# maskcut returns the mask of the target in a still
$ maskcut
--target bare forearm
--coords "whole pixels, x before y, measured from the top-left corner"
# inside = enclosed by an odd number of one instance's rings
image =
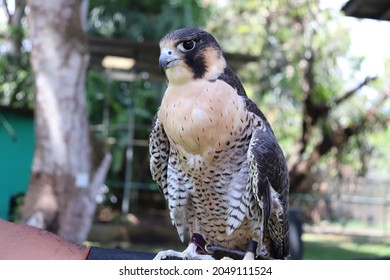
[[[29,260],[36,259],[47,260],[54,259],[58,260],[73,259],[83,259],[85,256],[85,248],[80,247],[73,244],[62,239],[56,235],[46,231],[25,225],[11,223],[4,220],[0,219],[0,259],[20,259]]]

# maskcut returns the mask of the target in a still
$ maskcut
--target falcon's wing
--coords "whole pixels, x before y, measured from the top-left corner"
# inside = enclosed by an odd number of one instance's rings
[[[268,227],[272,241],[275,248],[274,257],[283,259],[289,256],[289,242],[288,205],[289,182],[288,171],[284,155],[265,116],[253,101],[248,98],[242,85],[239,79],[231,68],[227,67],[224,72],[219,78],[224,81],[237,90],[237,93],[245,99],[247,110],[260,118],[262,125],[254,130],[252,137],[248,155],[250,167],[250,176],[252,188],[252,192],[260,207],[262,207],[263,221],[263,227],[264,231]]]
[[[167,176],[167,172],[169,155],[169,142],[167,136],[161,123],[156,113],[153,123],[151,132],[149,138],[150,167],[152,178],[156,181],[159,188],[165,199],[168,200]]]
[[[250,176],[252,191],[257,201],[262,208],[263,214],[263,228],[269,230],[270,237],[273,243],[274,251],[272,254],[276,259],[285,259],[289,254],[288,233],[289,229],[288,220],[288,201],[289,183],[287,165],[283,153],[274,136],[271,132],[259,127],[254,130],[249,149],[248,154],[250,169]]]
[[[178,184],[178,182],[171,178],[171,182],[168,182],[168,166],[173,163],[169,141],[169,140],[164,130],[164,128],[157,115],[156,114],[152,127],[149,139],[150,167],[152,177],[156,182],[167,203],[172,223],[176,228],[180,238],[184,243],[184,236],[187,229],[186,217],[187,205],[187,196],[185,193],[185,189],[183,184]]]

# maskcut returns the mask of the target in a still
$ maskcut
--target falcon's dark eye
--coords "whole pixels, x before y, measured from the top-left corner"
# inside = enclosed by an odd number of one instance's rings
[[[195,47],[195,41],[191,40],[189,40],[187,41],[181,42],[178,46],[179,50],[184,51],[182,52],[187,52],[193,50]]]

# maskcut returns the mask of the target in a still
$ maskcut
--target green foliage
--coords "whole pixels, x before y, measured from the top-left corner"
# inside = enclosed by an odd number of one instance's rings
[[[103,0],[90,0],[89,25],[88,34],[109,37],[117,37],[126,38],[138,41],[158,41],[162,36],[168,32],[181,27],[193,27],[201,25],[207,17],[207,12],[198,0],[192,0],[188,1],[182,0],[178,0],[174,1],[170,0],[138,0],[134,1],[116,0],[107,1]]]
[[[11,55],[9,54],[0,56],[0,105],[18,108],[32,108],[34,103],[34,92],[33,79],[30,66],[28,53],[22,53],[19,55]]]
[[[34,83],[30,63],[30,52],[23,47],[22,42],[27,38],[26,30],[26,26],[21,23],[13,25],[3,23],[0,27],[0,105],[18,108],[27,108],[32,109],[34,105]],[[15,50],[10,50],[10,45],[14,46]]]

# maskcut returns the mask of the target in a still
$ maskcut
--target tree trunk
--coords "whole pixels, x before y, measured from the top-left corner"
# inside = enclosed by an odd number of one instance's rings
[[[81,28],[80,17],[80,0],[58,0],[54,1],[36,0],[29,0],[28,24],[32,47],[31,61],[35,78],[36,93],[35,124],[36,143],[30,184],[22,211],[22,221],[31,225],[50,230],[67,239],[80,244],[86,240],[94,214],[96,205],[95,199],[96,189],[100,184],[91,175],[90,144],[86,111],[85,88],[85,74],[89,59],[85,36]],[[105,178],[100,174],[100,183]]]

